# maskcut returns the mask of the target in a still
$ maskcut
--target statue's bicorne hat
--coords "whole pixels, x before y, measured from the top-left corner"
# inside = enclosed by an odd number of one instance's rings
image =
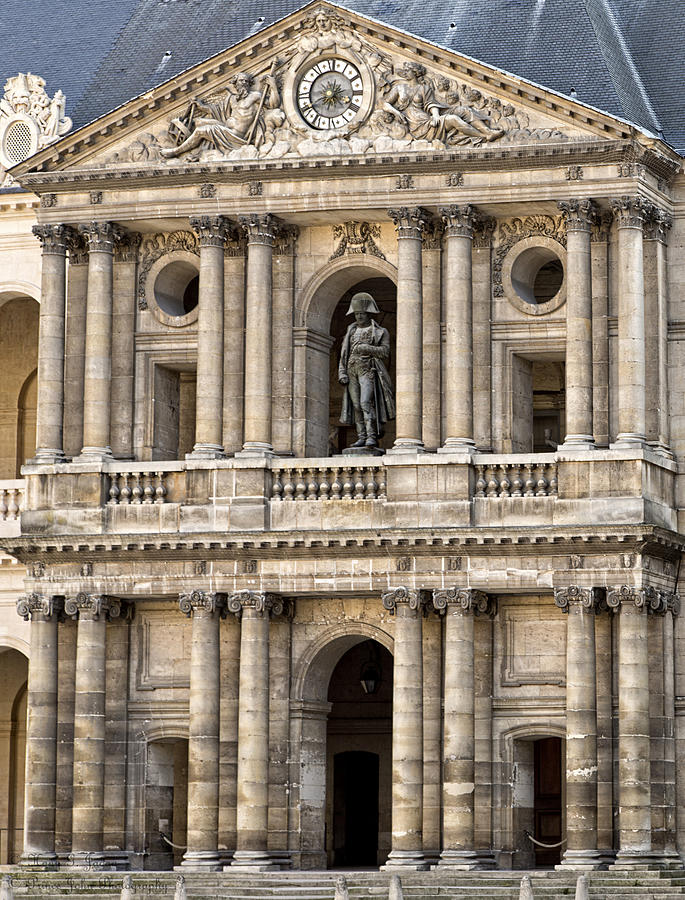
[[[357,312],[365,312],[378,315],[380,311],[372,295],[366,292],[359,292],[352,296],[347,315],[351,315]]]

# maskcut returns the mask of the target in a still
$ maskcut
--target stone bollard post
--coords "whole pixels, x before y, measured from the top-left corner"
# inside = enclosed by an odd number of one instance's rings
[[[174,896],[174,900],[187,900],[187,894],[185,881],[185,877],[181,874],[179,874],[176,879],[176,883]]]
[[[524,875],[522,878],[520,886],[519,900],[534,900],[533,890],[530,876]]]
[[[576,887],[575,900],[589,900],[589,889],[588,880],[586,875],[580,875],[577,880]]]
[[[14,893],[12,876],[9,874],[4,874],[0,886],[0,900],[14,900]]]
[[[135,893],[135,889],[131,875],[125,875],[120,896],[120,900],[133,900]]]
[[[336,878],[335,887],[334,900],[349,900],[349,893],[346,880],[343,875]]]
[[[393,874],[390,879],[389,892],[389,900],[404,900],[402,885],[399,875]]]

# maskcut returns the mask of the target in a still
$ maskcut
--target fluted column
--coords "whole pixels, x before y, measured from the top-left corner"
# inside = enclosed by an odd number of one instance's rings
[[[203,216],[190,218],[190,225],[199,237],[200,253],[196,412],[195,444],[191,456],[201,458],[215,458],[223,455],[223,371],[224,337],[223,325],[224,309],[224,248],[231,229],[230,223],[224,216]]]
[[[439,866],[461,869],[494,868],[494,858],[491,850],[477,851],[474,844],[475,824],[475,700],[474,615],[479,614],[493,614],[494,607],[487,594],[477,590],[452,588],[434,591],[433,606],[445,619],[444,721],[442,806],[443,810],[443,843]]]
[[[228,609],[241,618],[238,730],[237,803],[237,845],[231,865],[255,871],[274,867],[268,849],[269,728],[269,616],[281,614],[284,609],[283,601],[275,595],[262,592],[241,591],[229,596]]]
[[[611,202],[618,228],[618,258],[617,263],[619,308],[618,313],[618,432],[615,447],[640,447],[644,445],[646,436],[646,411],[645,398],[646,376],[645,323],[645,309],[643,247],[643,202],[641,198],[626,196]]]
[[[73,865],[82,868],[103,867],[107,866],[107,855],[103,846],[105,743],[105,699],[106,623],[108,617],[118,617],[121,603],[113,597],[80,593],[65,600],[65,614],[78,619],[74,711],[74,756],[72,846]]]
[[[273,452],[272,437],[272,323],[273,307],[272,288],[273,282],[272,267],[273,245],[278,223],[273,215],[254,215],[240,217],[240,222],[247,236],[247,266],[246,289],[244,443],[242,453],[249,455],[268,455]]]
[[[401,587],[382,594],[383,606],[395,616],[394,642],[392,746],[392,848],[386,863],[387,867],[422,869],[429,868],[424,856],[422,835],[423,819],[423,687],[422,610],[425,600],[422,592]]]
[[[425,449],[422,434],[422,377],[423,369],[422,344],[423,336],[422,313],[422,236],[425,225],[432,218],[423,208],[402,208],[388,210],[388,214],[395,224],[398,238],[396,361],[396,439],[391,452],[416,452]]]
[[[219,871],[222,867],[218,847],[219,799],[220,645],[219,622],[226,603],[225,595],[212,592],[194,591],[180,595],[180,610],[192,618],[192,631],[190,675],[188,765],[187,845],[182,864],[184,868],[203,871]]]
[[[27,713],[25,805],[24,814],[24,846],[21,864],[43,868],[54,868],[58,865],[55,844],[56,768],[57,710],[58,617],[62,607],[62,597],[47,597],[33,593],[17,601],[17,612],[26,620],[30,619],[30,654]]]
[[[40,317],[39,324],[37,421],[35,463],[52,463],[64,460],[63,441],[64,379],[66,268],[66,255],[67,243],[72,234],[72,229],[64,225],[34,225],[32,231],[42,244]]]
[[[114,247],[112,342],[111,427],[111,443],[113,455],[118,458],[133,459],[134,380],[135,364],[136,288],[136,275],[138,251],[142,237],[140,233],[126,232]]]
[[[446,337],[446,376],[444,390],[446,409],[446,438],[442,452],[468,452],[475,449],[473,422],[473,308],[472,263],[473,233],[478,216],[474,207],[467,205],[461,207],[454,205],[440,210],[445,225],[446,275],[444,294]]]
[[[84,392],[84,416],[82,457],[97,459],[111,456],[111,400],[113,297],[113,255],[114,243],[121,238],[123,231],[112,222],[93,222],[88,225],[82,225],[79,229],[88,241],[88,272]]]
[[[595,614],[598,607],[598,595],[594,589],[570,586],[555,590],[555,604],[567,614],[566,675],[566,827],[567,843],[561,866],[581,869],[592,869],[600,867],[602,860],[597,848],[597,777],[598,773],[597,732],[596,658],[595,649]]]
[[[594,449],[593,423],[593,360],[591,227],[595,217],[595,210],[591,201],[586,199],[559,201],[558,206],[564,214],[567,236],[566,293],[566,432],[564,446]]]

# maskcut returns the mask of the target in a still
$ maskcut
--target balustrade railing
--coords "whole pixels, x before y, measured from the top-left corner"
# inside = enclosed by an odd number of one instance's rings
[[[474,497],[479,498],[511,498],[556,496],[558,492],[557,462],[549,459],[529,459],[521,462],[504,462],[476,463],[476,481]]]
[[[24,493],[24,482],[20,479],[15,480],[4,480],[0,482],[0,522],[17,520],[23,505]]]
[[[168,492],[165,480],[165,471],[130,471],[118,473],[109,473],[110,480],[108,505],[113,506],[151,504],[162,504],[166,502]]]
[[[348,500],[369,500],[386,499],[386,477],[384,465],[370,465],[322,466],[299,466],[274,468],[271,492],[271,499],[277,501]]]

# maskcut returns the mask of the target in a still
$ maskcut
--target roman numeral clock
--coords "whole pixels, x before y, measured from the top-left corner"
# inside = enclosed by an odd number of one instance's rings
[[[353,121],[362,108],[364,97],[364,81],[358,67],[348,60],[338,57],[334,57],[320,60],[306,67],[304,73],[298,78],[296,104],[301,115],[310,127],[321,131],[342,128]]]

